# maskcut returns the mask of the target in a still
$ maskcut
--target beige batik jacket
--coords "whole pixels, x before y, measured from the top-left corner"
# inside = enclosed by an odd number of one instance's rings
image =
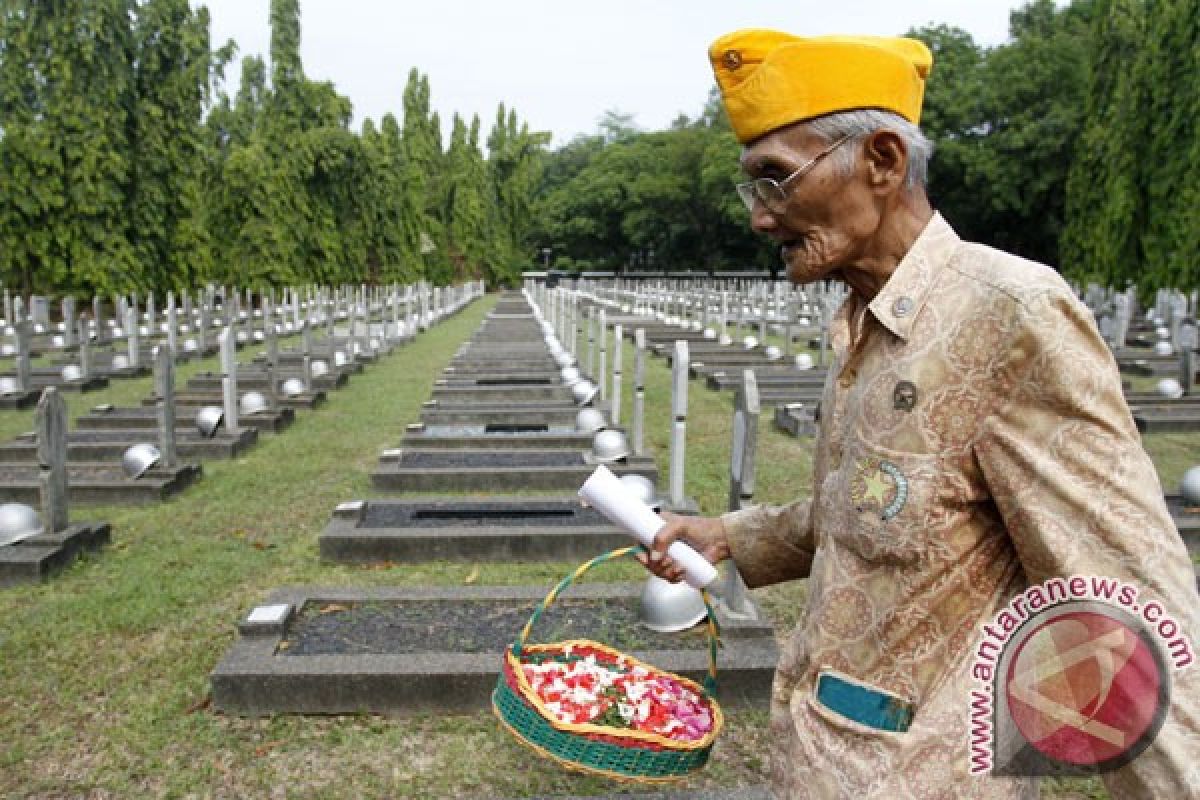
[[[821,403],[811,498],[781,507],[760,506],[725,515],[735,562],[751,588],[809,576],[808,609],[781,654],[772,697],[772,786],[785,798],[1036,798],[1033,779],[969,775],[969,694],[977,685],[970,674],[983,627],[1016,593],[1055,576],[1111,576],[1141,587],[1144,598],[1156,597],[1182,624],[1193,645],[1200,643],[1193,565],[1166,509],[1160,485],[1123,399],[1117,368],[1089,313],[1055,271],[959,238],[937,214],[881,292],[868,304],[852,292],[832,323],[834,359]],[[1172,674],[1172,701],[1164,726],[1148,751],[1105,779],[1114,798],[1200,798],[1200,664]],[[841,716],[815,698],[817,675],[824,671],[911,702],[912,724],[904,733],[879,730]]]

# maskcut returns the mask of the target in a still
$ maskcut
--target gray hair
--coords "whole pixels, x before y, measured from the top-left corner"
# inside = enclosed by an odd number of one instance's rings
[[[908,160],[905,182],[906,188],[926,187],[928,164],[934,148],[933,142],[924,135],[918,127],[894,112],[868,109],[831,113],[802,123],[804,128],[828,144],[848,136],[855,142],[881,129],[891,130],[899,135],[906,145]],[[830,154],[831,162],[839,174],[849,174],[854,167],[855,151],[851,148],[839,148]]]

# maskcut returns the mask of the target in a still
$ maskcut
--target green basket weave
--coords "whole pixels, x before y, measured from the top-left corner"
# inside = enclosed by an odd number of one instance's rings
[[[708,612],[709,672],[702,685],[631,659],[652,672],[668,676],[693,689],[706,698],[713,713],[713,728],[703,739],[692,742],[676,741],[654,734],[595,725],[565,723],[543,714],[520,668],[521,663],[572,659],[561,651],[566,644],[581,646],[626,659],[630,657],[599,643],[583,640],[543,645],[527,645],[529,633],[543,611],[571,584],[596,565],[637,552],[645,552],[644,547],[634,546],[613,550],[586,562],[556,585],[534,611],[518,638],[505,653],[504,662],[493,696],[493,709],[503,726],[524,744],[565,767],[622,780],[653,783],[679,780],[705,765],[724,718],[716,699],[716,655],[719,633],[708,593],[702,592]]]

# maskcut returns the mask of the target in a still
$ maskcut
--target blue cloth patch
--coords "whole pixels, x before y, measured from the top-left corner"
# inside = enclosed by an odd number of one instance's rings
[[[912,706],[898,697],[851,682],[827,672],[823,672],[818,675],[816,694],[817,700],[826,707],[853,721],[878,730],[894,732],[906,732],[911,724],[913,713]]]

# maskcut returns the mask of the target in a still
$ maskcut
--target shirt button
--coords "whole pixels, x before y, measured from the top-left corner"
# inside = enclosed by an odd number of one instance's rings
[[[893,304],[893,312],[896,317],[905,317],[913,311],[914,303],[912,299],[906,296],[903,296],[896,299]]]

